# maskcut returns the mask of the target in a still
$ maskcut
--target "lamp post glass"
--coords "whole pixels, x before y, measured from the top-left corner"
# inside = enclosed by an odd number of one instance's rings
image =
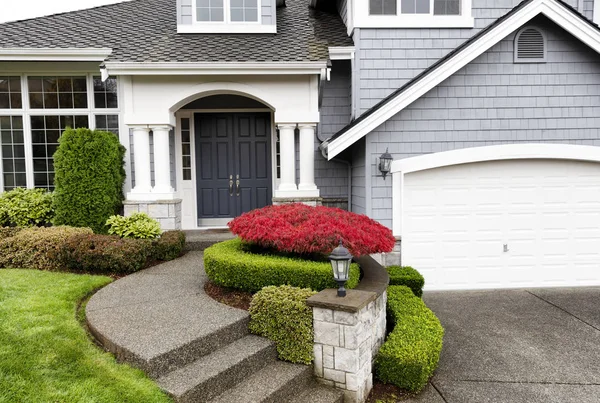
[[[346,295],[345,285],[348,280],[349,274],[349,270],[352,259],[352,256],[348,250],[343,245],[341,240],[339,246],[334,249],[329,257],[332,266],[334,279],[339,284],[338,293],[337,292],[338,297],[345,297]]]

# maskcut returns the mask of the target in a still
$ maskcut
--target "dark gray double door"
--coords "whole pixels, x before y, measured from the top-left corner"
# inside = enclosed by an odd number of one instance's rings
[[[229,219],[245,212],[271,204],[272,196],[271,135],[270,113],[196,113],[194,117],[195,127],[195,138],[198,218],[199,225],[221,225]]]

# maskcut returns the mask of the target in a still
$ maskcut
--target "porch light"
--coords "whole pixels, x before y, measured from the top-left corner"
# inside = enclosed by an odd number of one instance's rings
[[[385,152],[380,156],[379,169],[385,181],[385,178],[389,173],[391,169],[391,164],[393,160],[393,156],[389,153],[387,147]]]
[[[339,246],[332,251],[329,257],[332,266],[334,278],[339,285],[337,296],[340,297],[346,297],[346,292],[345,285],[348,280],[350,265],[353,258],[348,249],[345,248],[340,240]]]

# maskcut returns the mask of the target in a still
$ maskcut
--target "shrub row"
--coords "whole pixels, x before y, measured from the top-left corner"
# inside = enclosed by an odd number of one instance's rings
[[[375,361],[375,376],[384,383],[390,383],[410,391],[419,391],[426,385],[437,366],[442,347],[444,331],[438,319],[432,311],[425,306],[424,302],[413,294],[412,290],[405,286],[388,286],[388,293],[387,309],[388,319],[393,326],[393,330],[379,351]]]
[[[389,285],[402,285],[406,286],[412,290],[415,296],[422,297],[423,289],[425,281],[422,275],[418,271],[413,268],[409,266],[389,266],[387,269],[390,279]]]
[[[296,363],[310,364],[313,358],[313,322],[312,309],[306,305],[306,300],[317,292],[308,289],[289,286],[270,286],[264,288],[253,296],[249,311],[251,318],[249,328],[252,333],[268,338],[276,343],[279,359]]]
[[[21,229],[4,228],[0,229],[0,267],[30,268],[44,270],[67,270],[94,273],[130,273],[142,269],[150,262],[156,260],[171,260],[181,255],[185,242],[185,235],[180,231],[165,232],[161,237],[155,240],[129,239],[111,235],[95,235],[90,228],[77,228],[65,226],[37,227]]]
[[[204,258],[205,270],[209,278],[217,285],[234,288],[250,292],[256,292],[267,286],[276,285],[287,285],[319,291],[328,288],[338,288],[333,278],[330,262],[318,262],[275,255],[257,254],[251,253],[245,250],[243,242],[238,238],[231,240],[216,244],[204,250]],[[353,288],[357,286],[360,274],[360,270],[357,264],[351,264],[349,279],[346,288]]]

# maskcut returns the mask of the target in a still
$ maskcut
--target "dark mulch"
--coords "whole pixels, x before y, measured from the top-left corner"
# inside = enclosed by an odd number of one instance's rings
[[[221,303],[240,309],[248,311],[252,297],[251,293],[229,288],[219,286],[208,280],[205,284],[204,289],[208,296]]]
[[[401,401],[407,399],[413,395],[405,390],[401,389],[396,386],[375,381],[371,392],[367,400],[367,403],[392,403]]]

